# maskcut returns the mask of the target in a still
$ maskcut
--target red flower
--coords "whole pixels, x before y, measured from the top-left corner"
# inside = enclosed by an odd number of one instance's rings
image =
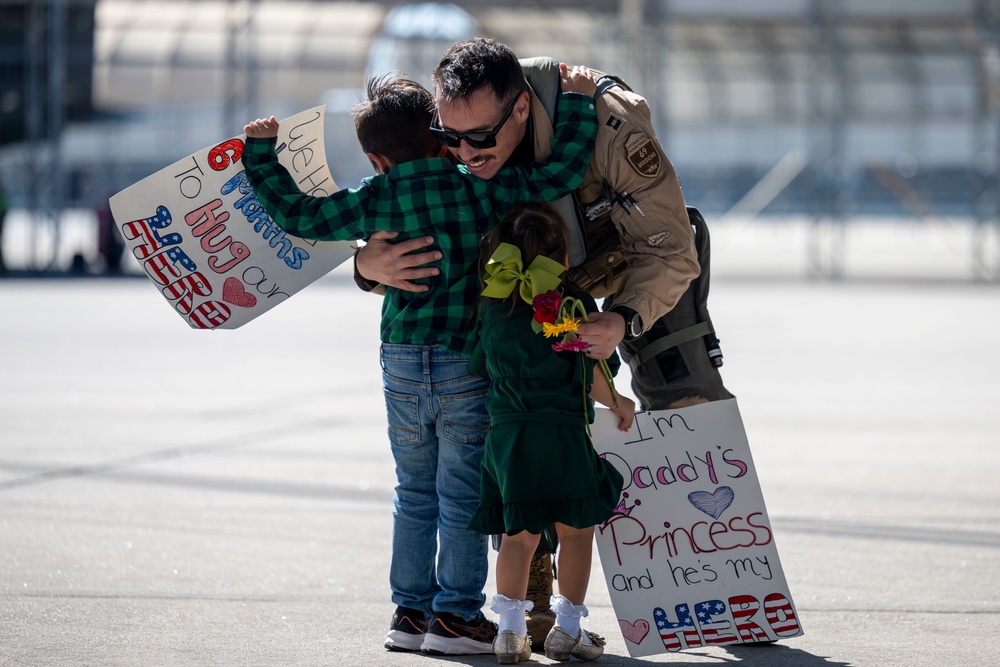
[[[535,296],[531,304],[535,310],[534,316],[534,320],[540,324],[548,323],[554,324],[558,319],[561,302],[561,295],[552,289],[542,294]]]
[[[589,346],[582,338],[574,338],[570,340],[564,340],[552,345],[552,349],[557,352],[585,352]]]

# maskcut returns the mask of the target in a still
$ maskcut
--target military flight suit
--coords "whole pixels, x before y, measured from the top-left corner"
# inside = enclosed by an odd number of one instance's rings
[[[718,351],[707,309],[709,252],[708,231],[698,211],[686,208],[677,175],[655,136],[647,102],[618,80],[610,77],[601,81],[596,95],[599,132],[589,171],[575,195],[556,204],[566,220],[571,234],[570,273],[579,286],[597,298],[606,297],[605,310],[621,305],[639,313],[645,330],[642,336],[619,346],[633,373],[633,390],[645,409],[664,409],[699,402],[732,398],[709,354],[709,344]],[[536,161],[547,156],[553,133],[550,110],[559,91],[558,62],[547,57],[520,60],[531,89],[533,140]]]

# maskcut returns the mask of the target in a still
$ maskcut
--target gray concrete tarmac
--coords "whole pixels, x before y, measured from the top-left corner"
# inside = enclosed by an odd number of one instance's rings
[[[492,655],[445,659],[386,652],[381,643],[393,609],[387,583],[394,470],[386,441],[377,342],[379,299],[362,294],[338,272],[238,331],[191,331],[145,279],[0,280],[0,665],[291,665],[493,665]],[[849,280],[841,283],[718,276],[710,303],[726,356],[725,379],[739,400],[787,579],[806,634],[768,646],[699,649],[641,659],[629,659],[595,555],[588,627],[610,638],[603,665],[1000,665],[1000,337],[1000,287],[959,280]],[[535,653],[532,665],[552,662]]]

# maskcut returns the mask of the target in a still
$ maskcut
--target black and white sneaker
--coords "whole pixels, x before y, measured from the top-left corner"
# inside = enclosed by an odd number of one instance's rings
[[[395,611],[384,645],[389,651],[419,651],[425,639],[428,625],[424,613],[414,609],[398,606]]]
[[[429,625],[421,648],[422,652],[437,655],[493,654],[493,643],[497,636],[498,630],[496,623],[489,621],[481,612],[469,622],[454,614],[435,615]]]

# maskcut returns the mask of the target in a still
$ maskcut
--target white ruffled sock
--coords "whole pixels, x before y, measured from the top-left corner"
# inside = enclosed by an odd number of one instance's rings
[[[526,620],[525,613],[533,608],[533,601],[511,599],[503,595],[497,594],[493,596],[490,609],[499,616],[498,631],[511,630],[522,636],[527,636]]]
[[[589,643],[589,637],[581,631],[581,618],[589,616],[589,612],[585,604],[575,605],[569,599],[561,595],[552,595],[550,599],[551,610],[556,614],[555,625],[563,630],[573,637],[578,637],[583,633],[584,643]]]

